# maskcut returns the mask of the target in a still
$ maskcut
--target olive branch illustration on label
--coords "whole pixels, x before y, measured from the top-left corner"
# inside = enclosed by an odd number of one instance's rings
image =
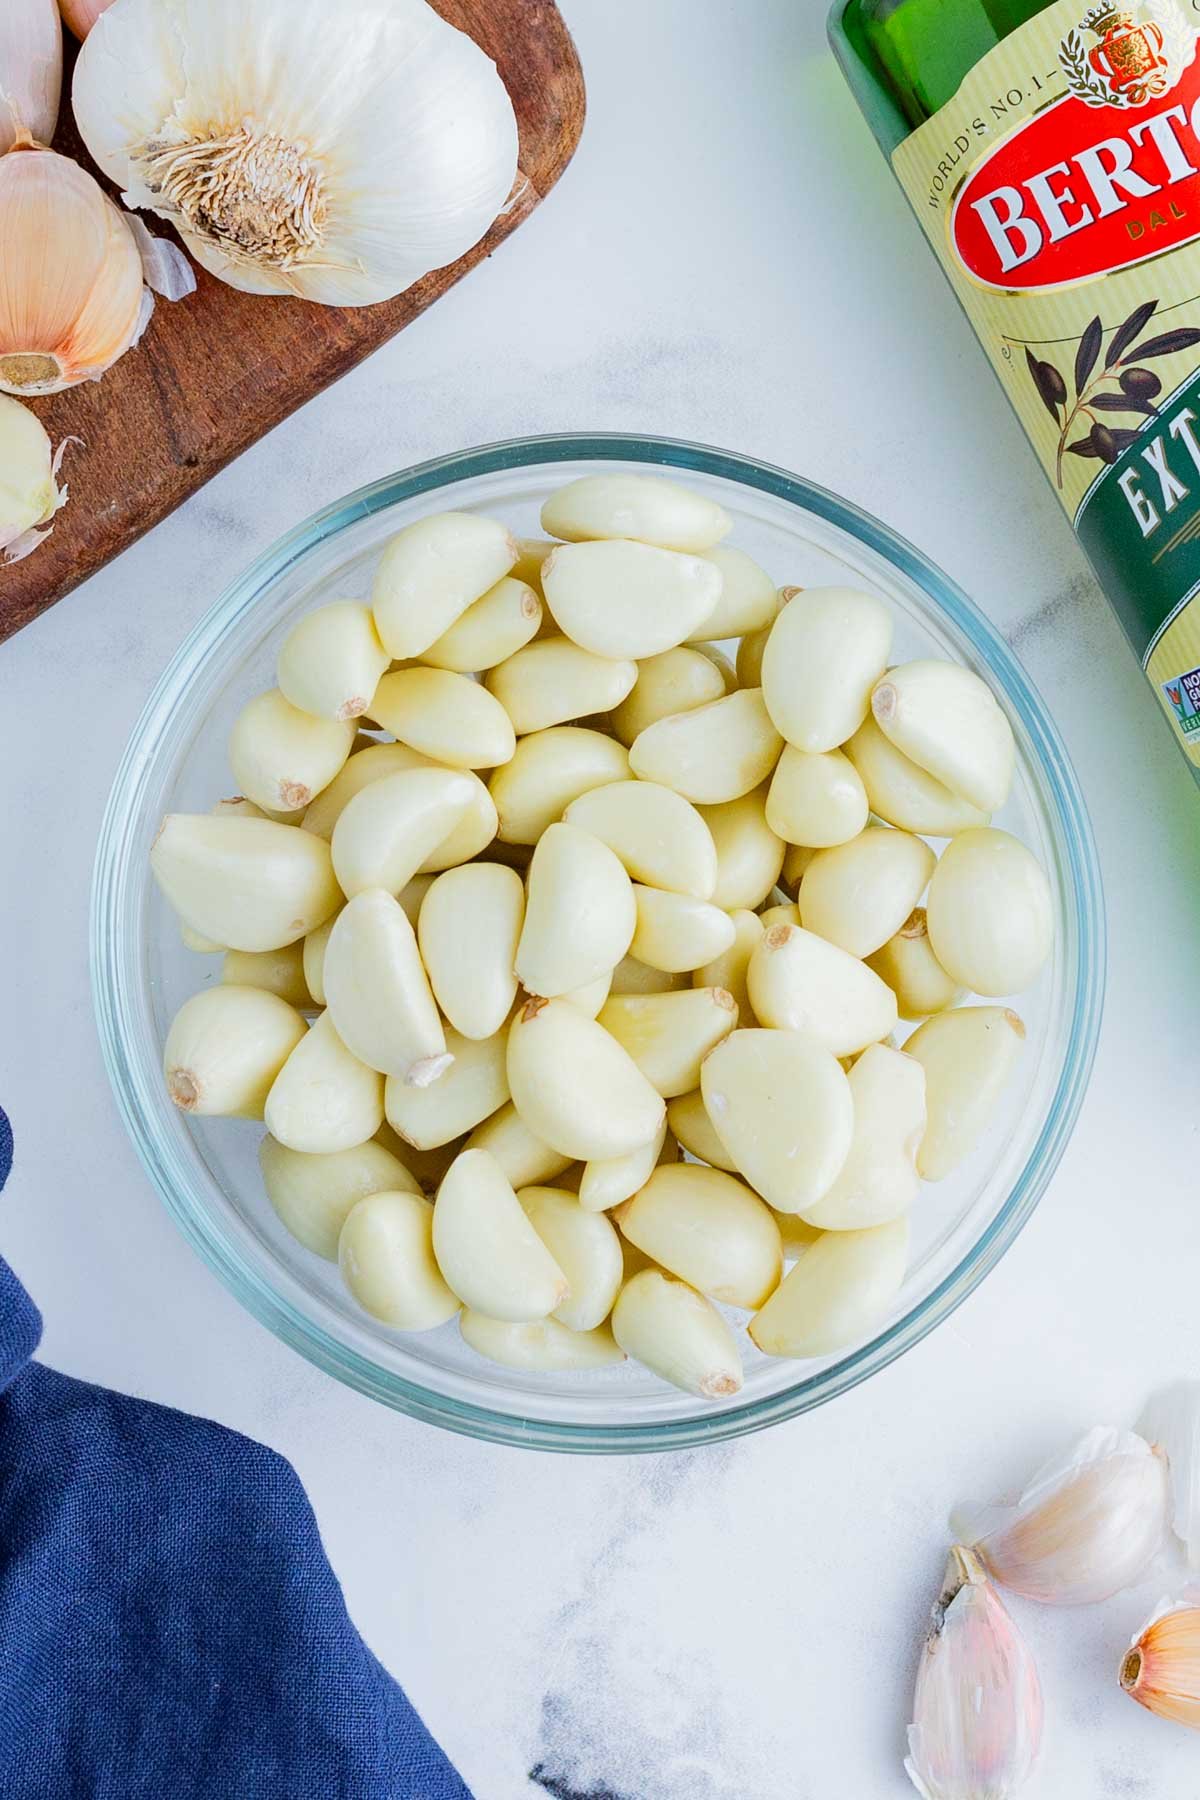
[[[1049,361],[1037,359],[1028,345],[1024,346],[1028,371],[1038,394],[1059,430],[1056,463],[1057,487],[1063,489],[1063,457],[1068,454],[1114,464],[1143,428],[1110,425],[1097,414],[1134,414],[1148,420],[1159,415],[1155,402],[1163,387],[1160,378],[1142,364],[1155,358],[1171,355],[1200,344],[1200,328],[1178,327],[1137,343],[1160,303],[1156,298],[1142,303],[1112,332],[1103,364],[1097,369],[1106,331],[1098,315],[1090,321],[1078,339],[1073,371],[1074,401],[1069,405],[1067,383],[1061,371]],[[1071,433],[1078,425],[1083,434],[1072,439]]]

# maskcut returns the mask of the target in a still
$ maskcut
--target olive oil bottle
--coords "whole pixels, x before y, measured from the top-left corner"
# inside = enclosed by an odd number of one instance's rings
[[[828,29],[838,60],[1068,514],[1196,776],[1200,781],[1200,54],[1200,12],[1183,0],[837,0]]]

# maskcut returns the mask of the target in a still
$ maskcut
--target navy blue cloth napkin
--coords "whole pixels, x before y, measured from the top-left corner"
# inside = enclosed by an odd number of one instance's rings
[[[6,1263],[0,1264],[0,1795],[14,1800],[472,1800],[405,1696],[362,1642],[348,1616],[303,1488],[288,1462],[262,1445],[207,1421],[74,1380],[31,1361],[42,1331],[40,1314]],[[0,1187],[11,1163],[11,1132],[0,1110]]]

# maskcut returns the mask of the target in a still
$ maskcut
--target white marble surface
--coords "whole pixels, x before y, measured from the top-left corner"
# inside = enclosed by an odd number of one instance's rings
[[[16,1125],[17,1166],[0,1208],[0,1245],[46,1311],[45,1357],[67,1370],[217,1418],[276,1445],[304,1476],[355,1619],[485,1800],[899,1800],[908,1789],[899,1767],[917,1640],[941,1565],[947,1506],[962,1494],[1005,1486],[1077,1428],[1132,1418],[1150,1385],[1197,1367],[1200,802],[1039,472],[830,61],[818,0],[564,0],[590,79],[591,121],[560,189],[509,245],[382,353],[288,422],[125,556],[0,650],[0,790],[2,798],[0,1097]],[[120,749],[162,664],[224,584],[281,531],[354,485],[433,454],[526,431],[590,427],[671,432],[762,455],[837,488],[920,542],[1006,629],[1056,713],[1092,809],[1109,904],[1109,1003],[1094,1081],[1072,1144],[1041,1210],[1001,1267],[951,1322],[881,1377],[818,1414],[711,1453],[627,1460],[566,1459],[485,1447],[409,1422],[333,1385],[254,1324],[197,1261],[165,1216],[122,1132],[97,1051],[85,959],[88,888],[97,824]],[[1132,1707],[1112,1678],[1119,1650],[1159,1594],[1147,1588],[1077,1615],[1020,1609],[1041,1658],[1050,1714],[1042,1800],[1195,1800],[1196,1741]]]

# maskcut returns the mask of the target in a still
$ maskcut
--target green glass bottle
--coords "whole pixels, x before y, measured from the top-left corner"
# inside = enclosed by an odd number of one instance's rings
[[[1183,0],[837,0],[829,22],[830,39],[842,70],[911,203],[1108,594],[1193,772],[1200,781],[1200,54],[1200,20]]]

